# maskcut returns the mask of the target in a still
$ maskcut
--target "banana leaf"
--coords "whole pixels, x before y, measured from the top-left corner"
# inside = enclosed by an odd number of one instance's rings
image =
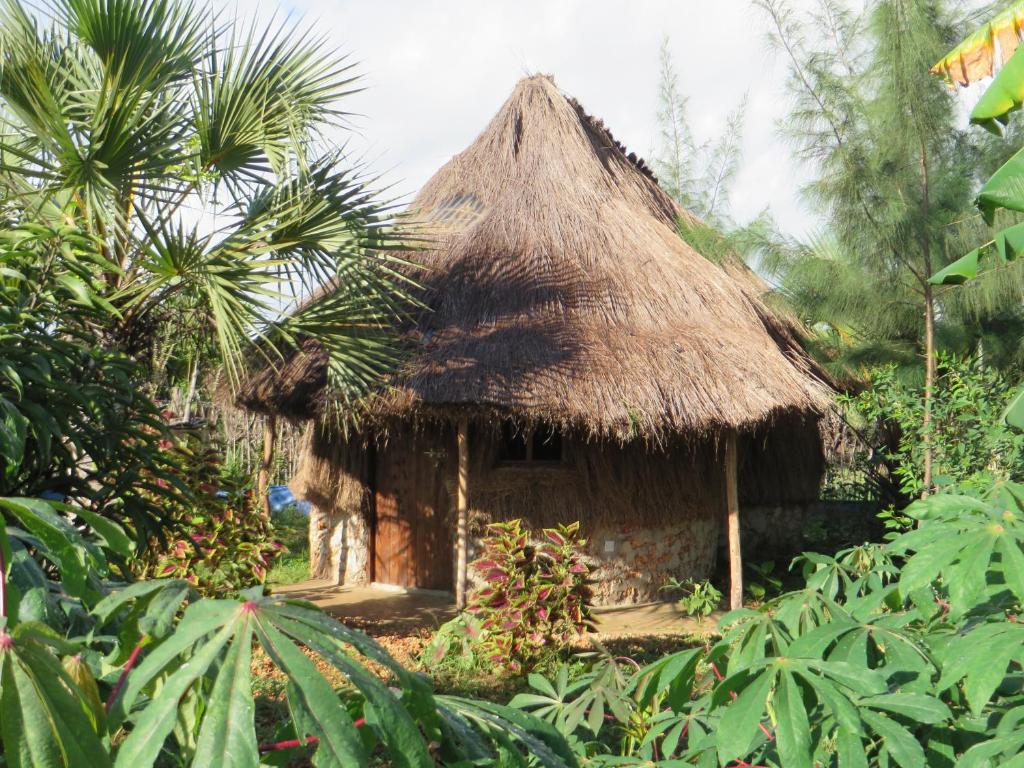
[[[1015,51],[1024,30],[1024,0],[1017,0],[1004,11],[997,15],[970,35],[931,68],[933,73],[942,75],[951,82],[965,86],[982,78],[992,76],[999,67],[1006,63]]]
[[[974,250],[932,275],[928,282],[934,285],[954,285],[961,284],[977,276],[980,248]]]
[[[1024,97],[1024,48],[1018,48],[998,73],[977,103],[970,116],[970,121],[997,135],[1002,135],[1002,127],[1008,123],[1010,113],[1021,108]]]

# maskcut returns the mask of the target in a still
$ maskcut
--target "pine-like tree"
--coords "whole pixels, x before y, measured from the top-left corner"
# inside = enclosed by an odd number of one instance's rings
[[[776,275],[783,290],[809,322],[825,325],[824,339],[843,351],[884,347],[897,359],[923,355],[925,390],[924,426],[927,441],[937,340],[976,341],[984,335],[985,323],[1018,322],[1024,283],[1021,269],[1011,270],[955,296],[929,285],[928,277],[964,252],[964,243],[976,239],[981,223],[970,202],[978,184],[980,144],[959,127],[953,95],[928,69],[958,40],[963,29],[954,22],[954,10],[935,0],[879,0],[857,13],[835,0],[821,0],[812,12],[800,16],[781,0],[757,0],[770,22],[772,45],[787,58],[793,103],[784,131],[796,146],[798,157],[814,167],[816,177],[803,192],[827,223],[828,235],[810,243],[767,250],[763,265]],[[931,483],[930,452],[925,450],[925,488]]]

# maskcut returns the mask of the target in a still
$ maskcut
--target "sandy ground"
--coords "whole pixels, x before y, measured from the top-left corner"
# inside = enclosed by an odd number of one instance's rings
[[[337,586],[325,581],[309,581],[274,589],[275,593],[288,595],[314,603],[344,623],[362,629],[374,629],[373,634],[417,634],[434,629],[455,615],[455,608],[450,593],[416,590],[406,590],[374,586]],[[717,615],[700,621],[683,613],[673,602],[660,602],[640,605],[598,608],[594,610],[598,637],[604,639],[643,636],[676,635],[701,635],[710,633],[714,628]]]

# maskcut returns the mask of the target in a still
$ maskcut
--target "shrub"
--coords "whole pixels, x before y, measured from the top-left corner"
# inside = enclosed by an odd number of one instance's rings
[[[479,618],[481,631],[479,655],[494,664],[503,666],[513,672],[526,671],[559,654],[590,626],[589,588],[588,583],[589,569],[581,553],[586,540],[579,538],[579,523],[542,530],[538,544],[531,541],[520,520],[488,525],[481,558],[472,563],[473,569],[482,576],[487,586],[471,595],[469,611]]]
[[[275,537],[273,526],[256,504],[251,490],[243,486],[224,485],[220,476],[219,456],[215,447],[205,444],[200,436],[189,433],[175,440],[165,442],[165,449],[178,455],[181,472],[178,481],[192,492],[184,503],[169,497],[164,501],[172,511],[173,535],[169,541],[152,538],[149,549],[135,562],[139,576],[185,579],[202,593],[213,595],[264,583],[271,566],[284,548]]]
[[[932,410],[931,442],[933,450],[933,482],[937,488],[959,485],[982,490],[999,480],[1024,481],[1024,436],[1007,428],[1000,417],[1014,394],[1014,386],[998,370],[984,367],[979,361],[944,355],[938,359]],[[906,501],[918,496],[922,490],[924,448],[923,409],[923,385],[908,383],[900,379],[894,366],[874,369],[871,376],[871,386],[859,394],[838,398],[849,420],[868,444],[855,459],[864,471],[877,474],[880,470],[896,482]]]
[[[673,577],[661,588],[663,591],[674,592],[681,594],[677,601],[678,607],[688,615],[703,619],[715,611],[721,603],[723,594],[708,580],[697,581],[691,578],[680,580]]]

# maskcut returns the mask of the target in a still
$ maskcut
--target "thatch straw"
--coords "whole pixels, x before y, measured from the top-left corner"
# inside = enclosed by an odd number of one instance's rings
[[[449,415],[453,410],[502,413],[526,420],[544,420],[599,435],[660,439],[669,434],[750,428],[787,413],[822,413],[828,406],[828,391],[788,326],[759,298],[764,286],[747,268],[735,263],[720,267],[697,254],[677,233],[679,210],[644,167],[546,76],[524,78],[474,144],[446,164],[424,187],[412,205],[413,216],[425,222],[436,246],[410,257],[425,266],[426,306],[415,333],[415,351],[405,368],[367,406],[377,415]],[[276,371],[267,371],[251,381],[240,398],[247,406],[304,418],[316,416],[323,405],[323,354],[312,345]]]

